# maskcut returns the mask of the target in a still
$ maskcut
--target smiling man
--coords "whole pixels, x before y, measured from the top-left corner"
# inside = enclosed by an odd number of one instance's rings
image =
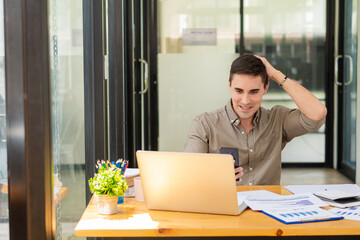
[[[306,89],[292,80],[276,69],[264,58],[253,55],[244,55],[234,60],[230,68],[229,86],[231,99],[226,106],[212,112],[200,114],[193,120],[185,146],[185,152],[218,153],[220,148],[231,148],[238,151],[239,167],[235,168],[236,178],[241,178],[238,184],[259,185],[272,185],[280,183],[281,171],[281,152],[285,145],[295,137],[318,130],[323,125],[327,111],[326,107],[312,94]],[[298,109],[291,109],[278,105],[269,110],[261,107],[262,99],[269,87],[268,79],[271,79],[286,91],[296,104]]]

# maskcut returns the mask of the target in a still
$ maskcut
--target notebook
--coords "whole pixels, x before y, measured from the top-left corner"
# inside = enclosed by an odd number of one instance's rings
[[[181,153],[175,152],[143,151],[137,151],[136,155],[144,193],[145,204],[148,209],[174,211],[236,215],[240,214],[247,206],[244,202],[246,197],[242,196],[237,197],[237,191],[235,178],[234,163],[233,156],[226,154]]]
[[[352,193],[339,190],[325,190],[327,191],[323,191],[315,192],[314,195],[315,195],[325,202],[332,206],[340,208],[345,208],[349,207],[360,206],[360,194],[357,192]]]

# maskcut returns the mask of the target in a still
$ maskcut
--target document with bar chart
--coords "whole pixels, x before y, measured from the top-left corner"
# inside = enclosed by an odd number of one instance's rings
[[[279,209],[267,210],[261,211],[265,214],[277,220],[286,224],[303,223],[323,221],[337,220],[342,219],[344,218],[332,212],[330,212],[319,207],[298,207],[300,208],[286,209]]]

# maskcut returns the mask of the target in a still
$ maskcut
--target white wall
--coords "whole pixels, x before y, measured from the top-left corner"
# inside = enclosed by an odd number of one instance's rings
[[[174,151],[183,151],[185,141],[192,119],[197,115],[206,111],[212,111],[225,105],[230,98],[228,87],[229,67],[231,63],[238,55],[235,54],[158,54],[159,67],[158,83],[159,103],[159,150]]]

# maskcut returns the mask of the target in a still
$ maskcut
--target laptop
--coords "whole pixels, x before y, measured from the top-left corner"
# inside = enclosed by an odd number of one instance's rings
[[[237,190],[235,178],[234,163],[232,155],[226,154],[183,153],[177,152],[143,151],[137,151],[136,155],[141,178],[144,195],[145,204],[148,209],[174,211],[204,213],[234,215],[239,215],[247,206],[244,202],[244,197],[239,196],[239,202],[237,196]]]

